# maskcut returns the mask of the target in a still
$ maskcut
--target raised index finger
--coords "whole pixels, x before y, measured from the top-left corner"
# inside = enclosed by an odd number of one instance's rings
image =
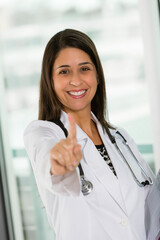
[[[75,144],[76,142],[76,126],[74,118],[72,114],[68,114],[69,128],[68,134],[68,138],[74,141]]]

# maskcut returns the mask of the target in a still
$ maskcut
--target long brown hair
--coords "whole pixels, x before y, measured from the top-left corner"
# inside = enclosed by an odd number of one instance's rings
[[[96,93],[91,103],[91,110],[95,115],[100,122],[103,128],[106,128],[106,126],[111,127],[105,119],[106,111],[106,97],[105,82],[104,75],[100,59],[97,52],[95,45],[91,39],[85,34],[79,31],[72,29],[66,29],[59,32],[52,37],[48,43],[45,50],[42,63],[41,79],[40,84],[40,88],[39,111],[39,120],[49,120],[56,121],[60,119],[61,111],[63,107],[61,103],[56,95],[53,84],[52,75],[52,71],[54,63],[59,52],[63,49],[69,47],[74,47],[82,50],[87,53],[90,57],[96,68],[98,79],[99,84],[98,84]]]

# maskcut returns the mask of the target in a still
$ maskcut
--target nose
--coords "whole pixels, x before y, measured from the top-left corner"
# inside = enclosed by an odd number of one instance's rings
[[[77,87],[81,85],[82,81],[81,76],[79,74],[75,73],[76,74],[73,74],[70,80],[69,84]]]

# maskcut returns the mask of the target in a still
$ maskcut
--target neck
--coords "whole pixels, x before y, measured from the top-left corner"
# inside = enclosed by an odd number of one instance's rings
[[[80,112],[74,111],[76,112],[72,111],[68,111],[67,113],[71,113],[73,116],[77,125],[84,131],[93,142],[96,146],[96,144],[98,145],[102,144],[102,141],[97,129],[96,125],[91,119],[91,110],[89,111],[78,111]]]
[[[72,114],[74,118],[77,125],[78,125],[85,133],[87,129],[90,133],[93,122],[91,119],[91,109],[85,109],[84,111],[84,109],[81,111],[66,111],[67,114],[70,113]]]
[[[81,111],[77,112],[72,112],[72,114],[74,117],[75,121],[79,126],[82,130],[87,129],[89,129],[91,126],[92,121],[91,118],[91,111],[85,111],[87,112]]]

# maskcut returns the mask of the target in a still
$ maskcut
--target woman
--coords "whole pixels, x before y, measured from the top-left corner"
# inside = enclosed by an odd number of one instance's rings
[[[113,128],[105,119],[106,100],[104,75],[100,60],[94,44],[90,38],[82,32],[70,29],[67,29],[58,33],[50,39],[46,47],[43,59],[40,88],[39,115],[39,120],[29,124],[24,133],[24,141],[34,172],[39,192],[47,212],[48,218],[51,225],[55,231],[57,240],[98,240],[115,240],[119,239],[134,240],[146,240],[144,222],[144,206],[146,197],[150,189],[149,185],[142,188],[137,185],[126,163],[113,144],[113,136],[116,134],[117,128]],[[121,134],[127,141],[132,150],[152,179],[154,179],[152,172],[140,155],[135,144],[125,131],[118,129]],[[119,145],[123,153],[126,157],[127,161],[132,160],[131,164],[134,169],[133,159],[120,140]],[[139,169],[138,176],[141,181],[145,179],[144,175]],[[83,182],[83,173],[87,182]]]

